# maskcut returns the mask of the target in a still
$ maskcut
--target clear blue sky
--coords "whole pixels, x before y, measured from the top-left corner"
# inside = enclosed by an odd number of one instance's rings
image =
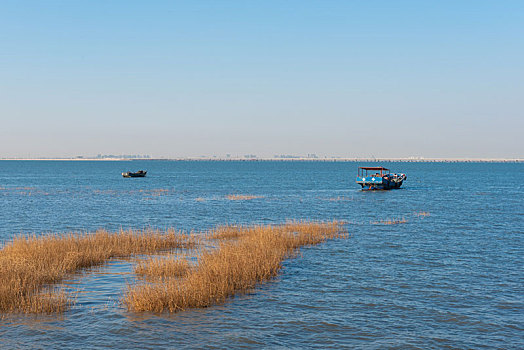
[[[3,1],[0,6],[0,157],[65,156],[107,154],[149,154],[156,157],[257,154],[261,156],[315,153],[319,155],[397,157],[524,157],[524,1],[329,1]]]

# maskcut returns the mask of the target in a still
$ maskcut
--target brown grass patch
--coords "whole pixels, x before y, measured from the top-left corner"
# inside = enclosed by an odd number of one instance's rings
[[[243,200],[251,200],[255,199],[264,198],[264,196],[249,195],[231,194],[226,196],[226,199],[234,201]]]
[[[194,237],[184,235],[171,229],[164,232],[149,229],[147,230],[123,230],[113,233],[103,230],[99,230],[93,233],[73,233],[49,235],[40,237],[33,236],[17,237],[5,245],[0,251],[0,312],[50,313],[64,311],[70,303],[65,292],[52,290],[49,286],[64,279],[67,275],[81,269],[97,265],[113,257],[122,257],[138,254],[148,253],[175,248],[195,246],[196,241]]]
[[[148,278],[154,277],[159,278],[182,277],[186,276],[189,272],[192,266],[187,259],[181,259],[174,257],[164,258],[166,257],[155,257],[140,261],[135,268],[135,274]]]
[[[198,261],[198,265],[184,278],[180,280],[165,280],[161,283],[149,283],[130,286],[123,300],[124,304],[132,311],[152,311],[157,312],[166,311],[175,312],[191,308],[200,308],[222,303],[236,294],[245,292],[253,289],[257,283],[267,281],[276,275],[282,267],[281,263],[286,258],[294,255],[299,247],[307,245],[317,244],[326,240],[341,237],[347,237],[347,233],[343,230],[342,223],[336,221],[328,223],[310,222],[290,222],[283,225],[273,226],[258,226],[248,227],[226,226],[211,232],[210,237],[218,234],[219,238],[238,238],[234,240],[221,242],[216,249],[201,251]]]
[[[320,198],[322,200],[334,202],[345,201],[352,201],[353,199],[349,197],[343,196],[338,196],[336,197]]]
[[[170,194],[171,190],[167,189],[166,189],[161,188],[157,189],[144,190],[142,189],[138,191],[146,196],[157,197],[162,196],[166,196]]]
[[[401,219],[389,219],[377,221],[373,221],[372,224],[377,225],[393,225],[406,223],[408,221],[404,218],[399,218]]]
[[[255,230],[258,226],[254,225],[254,226],[230,225],[222,225],[224,226],[219,226],[209,231],[207,235],[208,239],[235,239],[242,235],[246,235]]]

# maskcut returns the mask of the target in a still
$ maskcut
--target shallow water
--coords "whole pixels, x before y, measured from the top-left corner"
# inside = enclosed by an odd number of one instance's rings
[[[523,187],[519,180],[524,174],[524,163],[382,163],[409,176],[402,189],[393,191],[361,192],[353,181],[358,164],[350,162],[276,162],[138,161],[120,162],[0,161],[0,240],[5,241],[18,234],[96,230],[101,227],[109,229],[153,227],[201,230],[225,223],[279,223],[289,219],[346,220],[350,238],[303,249],[300,257],[285,261],[281,275],[249,294],[237,297],[220,306],[172,314],[128,313],[118,301],[127,283],[133,281],[133,260],[116,261],[71,277],[69,285],[78,290],[77,305],[61,316],[6,316],[0,322],[0,348],[133,348],[226,347],[269,348],[280,347],[421,348],[524,348],[524,230]],[[123,179],[121,171],[147,169],[147,178]],[[225,197],[229,194],[255,195],[262,198],[233,202]],[[405,223],[386,226],[375,221],[403,218]]]

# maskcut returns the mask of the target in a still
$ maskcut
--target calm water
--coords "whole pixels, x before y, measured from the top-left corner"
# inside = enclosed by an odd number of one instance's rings
[[[186,230],[199,230],[226,223],[278,223],[290,219],[348,220],[349,239],[332,241],[302,250],[302,256],[285,262],[281,275],[271,282],[261,285],[251,294],[234,298],[224,305],[176,314],[129,314],[118,302],[120,294],[132,277],[132,262],[114,261],[105,266],[71,278],[70,284],[82,291],[74,308],[60,316],[9,316],[0,321],[0,348],[178,348],[182,347],[311,348],[524,348],[524,259],[523,190],[524,164],[468,163],[382,163],[409,176],[402,190],[382,192],[361,192],[353,181],[358,164],[347,162],[175,162],[162,161],[94,162],[0,161],[0,240],[5,241],[18,234],[92,230],[102,227],[112,230],[130,227],[174,227]],[[148,169],[148,177],[141,179],[122,179],[121,171]],[[224,197],[229,194],[246,194],[264,197],[248,201],[230,201]],[[376,225],[373,221],[406,218],[406,223],[395,225]]]

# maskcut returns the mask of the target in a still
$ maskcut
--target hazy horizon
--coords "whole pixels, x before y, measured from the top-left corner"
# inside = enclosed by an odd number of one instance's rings
[[[256,154],[260,157],[272,157],[276,154],[392,158],[524,158],[524,99],[524,3],[519,1],[357,2],[346,1],[184,2],[159,1],[151,3],[128,1],[76,3],[70,2],[5,1],[0,12],[0,158],[18,158],[94,156],[98,154],[147,154],[154,158],[167,158]]]

